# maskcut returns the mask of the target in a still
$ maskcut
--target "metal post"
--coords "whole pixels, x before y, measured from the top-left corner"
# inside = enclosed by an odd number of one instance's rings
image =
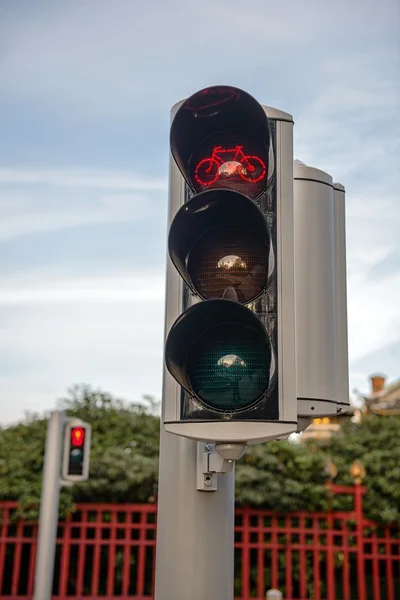
[[[157,542],[155,600],[201,600],[208,599],[233,600],[234,570],[234,472],[218,475],[218,490],[213,492],[197,491],[196,483],[197,442],[165,432],[161,426]]]
[[[48,422],[45,450],[40,511],[38,541],[36,561],[34,596],[33,600],[51,600],[53,579],[59,504],[61,457],[62,453],[63,427],[65,415],[63,411],[53,411]]]
[[[365,560],[364,525],[363,502],[363,490],[360,479],[356,479],[355,483],[354,498],[354,506],[357,528],[356,526],[357,536],[357,570],[358,596],[359,600],[366,600],[367,596],[366,577]]]

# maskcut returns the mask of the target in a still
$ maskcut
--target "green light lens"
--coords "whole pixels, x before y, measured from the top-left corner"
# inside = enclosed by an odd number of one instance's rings
[[[74,448],[70,450],[69,460],[68,473],[71,475],[82,475],[83,471],[83,450],[80,448]]]
[[[237,325],[228,327],[220,327],[210,330],[195,343],[188,358],[187,369],[187,374],[193,390],[200,399],[213,408],[218,410],[231,411],[243,410],[256,402],[269,386],[271,356],[269,347],[253,332]]]

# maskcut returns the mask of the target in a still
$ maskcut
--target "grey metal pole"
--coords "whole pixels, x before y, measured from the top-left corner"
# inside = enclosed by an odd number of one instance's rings
[[[218,475],[218,490],[213,492],[197,491],[196,486],[196,468],[197,442],[165,432],[161,425],[160,450],[159,493],[158,503],[155,600],[232,600],[234,591],[234,472]]]
[[[64,420],[65,416],[63,411],[53,411],[48,422],[45,451],[40,510],[38,541],[36,561],[34,595],[33,600],[51,600],[52,590],[58,517],[60,486],[60,474]]]

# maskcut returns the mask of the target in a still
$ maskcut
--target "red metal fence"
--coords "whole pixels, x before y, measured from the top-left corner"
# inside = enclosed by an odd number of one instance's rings
[[[362,499],[365,490],[362,486],[348,487],[334,486],[335,496],[352,500],[347,511],[331,510],[325,513],[311,513],[303,512],[279,515],[270,511],[250,508],[241,508],[236,510],[235,571],[235,598],[242,600],[264,600],[266,588],[274,587],[280,589],[287,600],[394,600],[400,597],[400,527],[381,526],[363,518]],[[148,600],[152,598],[154,576],[156,521],[156,505],[81,504],[67,520],[59,523],[54,582],[54,600]],[[16,502],[0,502],[0,600],[27,600],[32,598],[37,532],[37,524],[15,520]]]

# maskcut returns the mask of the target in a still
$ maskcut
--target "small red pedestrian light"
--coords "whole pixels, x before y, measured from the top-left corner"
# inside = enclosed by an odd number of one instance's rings
[[[62,471],[62,478],[65,480],[75,482],[88,480],[89,471],[89,465],[91,438],[91,425],[75,418],[72,423],[70,422],[66,424],[64,435],[64,451]]]
[[[71,442],[73,446],[78,447],[82,446],[84,441],[85,434],[85,430],[81,427],[76,427],[72,429],[71,430]]]

